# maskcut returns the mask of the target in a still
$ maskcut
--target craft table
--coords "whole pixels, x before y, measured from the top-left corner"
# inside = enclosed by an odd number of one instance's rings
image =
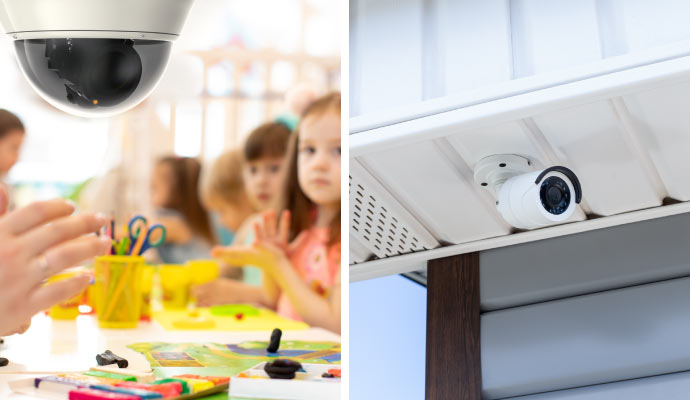
[[[44,315],[38,315],[33,318],[31,328],[24,334],[5,338],[5,344],[0,345],[0,356],[10,359],[9,366],[0,368],[0,399],[25,400],[32,397],[11,393],[8,383],[13,380],[63,371],[85,371],[96,365],[95,355],[109,349],[130,361],[130,368],[141,370],[151,369],[143,355],[125,347],[133,343],[158,341],[165,342],[198,342],[237,343],[254,340],[269,341],[271,331],[166,331],[156,322],[140,323],[138,329],[128,330],[108,330],[98,328],[96,318],[91,316],[79,316],[76,321],[55,321]],[[283,331],[283,339],[289,339],[311,341],[340,341],[340,335],[319,328],[310,328],[305,330]]]

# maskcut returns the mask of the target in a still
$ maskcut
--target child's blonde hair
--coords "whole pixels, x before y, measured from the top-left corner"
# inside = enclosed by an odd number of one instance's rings
[[[314,221],[314,211],[316,204],[307,196],[299,185],[297,160],[298,156],[299,125],[290,138],[287,159],[287,167],[285,183],[283,208],[291,211],[291,238],[295,238],[301,231],[311,228]],[[341,92],[332,92],[317,99],[306,108],[301,117],[300,126],[308,117],[320,116],[330,112],[337,113],[340,117],[341,109]],[[340,242],[340,210],[331,223],[329,229],[329,246]]]
[[[222,154],[215,160],[205,181],[203,193],[203,196],[206,201],[212,196],[216,196],[226,202],[231,203],[238,203],[245,194],[244,183],[242,177],[243,155],[240,150],[232,150]]]

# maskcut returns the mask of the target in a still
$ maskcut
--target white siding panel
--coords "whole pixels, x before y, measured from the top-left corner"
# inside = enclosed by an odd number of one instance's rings
[[[638,50],[662,45],[690,38],[690,24],[687,19],[690,14],[690,3],[686,0],[615,0],[615,6],[620,7],[626,31],[629,50],[633,52]]]
[[[690,82],[679,85],[666,86],[624,97],[624,101],[631,114],[641,128],[640,139],[647,149],[668,191],[669,196],[677,200],[690,201],[690,116],[688,112],[687,103],[690,96]]]
[[[640,164],[640,160],[632,152],[625,140],[611,105],[607,102],[597,102],[535,117],[534,120],[549,142],[567,163],[577,173],[582,185],[583,195],[594,214],[611,215],[632,210],[662,205],[663,195],[657,194]]]
[[[517,78],[596,61],[601,59],[601,53],[595,4],[594,0],[573,1],[569,0],[514,0],[510,2],[514,65],[514,77]]]
[[[495,399],[577,387],[690,370],[690,348],[686,345],[690,329],[690,278],[685,278],[511,309],[482,315],[481,323],[482,369],[484,398]]]
[[[421,101],[422,95],[421,55],[422,13],[422,0],[359,0],[356,5],[357,30],[354,34],[355,45],[355,53],[350,55],[356,59],[358,72],[354,74],[351,88],[357,98],[356,108],[360,114],[372,113],[387,108]]]
[[[509,233],[509,227],[502,220],[496,211],[493,201],[477,196],[477,188],[473,188],[474,182],[467,179],[463,174],[472,173],[468,170],[460,171],[452,164],[433,142],[428,141],[410,146],[406,146],[379,153],[371,154],[361,159],[369,168],[372,174],[382,180],[400,202],[424,223],[432,234],[439,240],[451,243],[460,243]]]
[[[444,54],[445,86],[446,94],[453,94],[510,80],[512,75],[512,64],[508,1],[442,0],[441,5],[439,38]]]

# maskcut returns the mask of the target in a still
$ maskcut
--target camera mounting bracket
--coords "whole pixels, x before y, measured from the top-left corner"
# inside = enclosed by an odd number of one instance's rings
[[[515,176],[531,172],[535,170],[533,162],[527,158],[519,155],[509,154],[499,154],[485,157],[478,161],[474,168],[474,178],[476,183],[489,190],[496,199],[499,191],[504,182]]]

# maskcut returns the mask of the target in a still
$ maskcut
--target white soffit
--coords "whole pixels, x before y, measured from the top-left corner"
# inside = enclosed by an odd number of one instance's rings
[[[690,149],[690,42],[683,42],[644,53],[615,57],[555,75],[542,75],[508,82],[495,90],[437,99],[377,116],[352,119],[350,141],[351,179],[371,182],[366,195],[396,203],[398,212],[406,216],[408,228],[417,227],[410,234],[426,238],[422,248],[407,249],[394,256],[378,251],[359,235],[356,254],[351,256],[350,277],[353,281],[423,269],[429,259],[521,243],[690,211]],[[520,154],[533,160],[537,166],[564,165],[574,170],[581,179],[584,202],[568,224],[517,234],[495,210],[494,199],[473,181],[473,165],[484,156],[502,153]],[[350,209],[351,227],[355,222]]]

